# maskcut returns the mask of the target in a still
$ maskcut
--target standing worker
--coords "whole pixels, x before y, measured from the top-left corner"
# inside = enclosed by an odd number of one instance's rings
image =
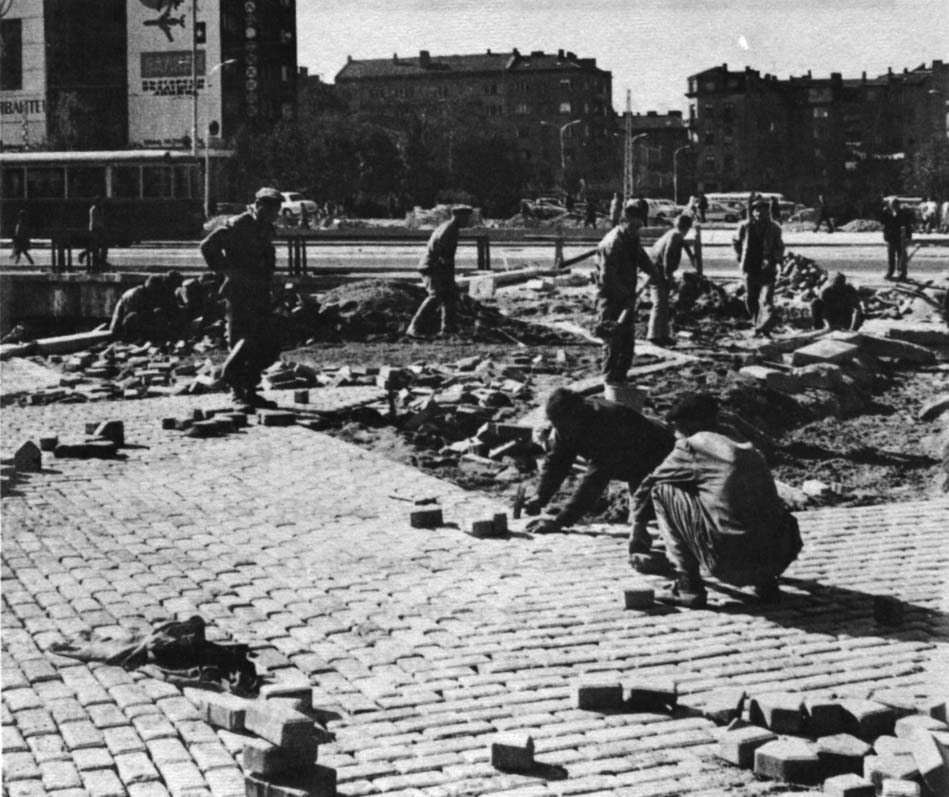
[[[405,333],[410,337],[422,337],[421,329],[427,325],[429,314],[439,305],[441,309],[440,334],[445,335],[457,332],[457,314],[458,290],[455,280],[455,258],[460,229],[469,224],[473,210],[469,205],[459,205],[452,209],[452,218],[438,226],[429,238],[426,252],[418,266],[428,295],[418,309]]]
[[[637,206],[642,219],[643,226],[648,226],[649,216],[649,204],[645,197],[641,194],[638,198],[637,202]]]
[[[589,198],[586,203],[584,223],[583,226],[585,230],[588,226],[596,230],[597,220],[597,203],[595,199]]]
[[[274,408],[276,404],[258,395],[257,386],[262,371],[279,357],[279,345],[271,315],[271,284],[275,269],[274,226],[282,205],[282,195],[274,188],[265,187],[257,191],[254,205],[242,214],[232,217],[222,226],[213,231],[199,246],[208,267],[226,277],[220,291],[225,298],[228,342],[231,352],[223,368],[222,379],[230,386],[236,407],[244,412],[259,408]]]
[[[822,224],[826,222],[828,229],[828,233],[833,233],[835,230],[833,220],[824,195],[822,194],[818,196],[818,217],[813,232],[818,232]]]
[[[86,253],[87,261],[87,270],[92,273],[104,270],[107,264],[108,248],[106,237],[106,229],[104,199],[98,195],[94,200],[89,210],[89,221],[88,225],[89,245]]]
[[[687,252],[694,269],[695,259],[685,237],[692,225],[692,217],[683,213],[676,220],[674,227],[666,232],[653,246],[649,251],[656,273],[650,285],[652,305],[647,332],[647,339],[656,345],[664,346],[674,343],[670,331],[669,293],[674,275],[680,263],[683,249]]]
[[[654,271],[651,262],[641,247],[639,232],[643,222],[636,201],[631,199],[626,205],[620,224],[609,232],[601,241],[596,251],[597,317],[595,333],[605,341],[602,371],[605,381],[611,384],[624,384],[634,356],[635,325],[638,268],[642,266],[651,275]]]
[[[884,239],[887,245],[887,255],[888,261],[887,272],[884,278],[888,280],[896,279],[904,281],[907,277],[908,258],[906,250],[908,242],[912,235],[912,226],[910,215],[904,211],[898,198],[893,196],[888,202],[882,217]]]
[[[744,278],[746,293],[746,306],[752,321],[755,335],[768,335],[774,323],[773,308],[773,296],[778,267],[783,257],[783,244],[781,227],[770,219],[770,203],[759,195],[751,198],[751,218],[741,222],[733,239],[733,243]]]

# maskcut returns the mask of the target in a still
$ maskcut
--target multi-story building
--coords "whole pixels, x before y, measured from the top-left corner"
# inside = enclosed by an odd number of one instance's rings
[[[933,142],[945,142],[949,133],[949,65],[935,59],[932,64],[870,78],[844,79],[840,73],[817,79],[810,73],[785,80],[747,68],[739,73],[723,65],[689,77],[690,123],[696,156],[695,179],[706,192],[756,189],[780,191],[797,200],[812,202],[822,193],[838,203],[870,187],[874,165],[903,161]],[[895,179],[892,167],[888,177]]]
[[[679,192],[687,196],[691,189],[690,175],[692,171],[689,142],[689,132],[681,111],[671,111],[662,115],[652,110],[644,114],[632,113],[630,130],[633,137],[633,183],[636,193],[652,197],[675,198],[675,183],[679,182]],[[615,139],[621,142],[621,136],[625,135],[625,117],[617,116]]]
[[[402,131],[419,124],[439,127],[446,139],[445,156],[450,159],[452,137],[476,129],[515,141],[518,153],[540,184],[571,183],[585,177],[589,186],[603,176],[604,164],[615,164],[616,152],[622,150],[614,138],[614,117],[611,101],[612,79],[611,72],[598,68],[594,58],[580,58],[566,51],[522,53],[516,49],[510,52],[491,52],[468,55],[435,56],[424,50],[411,57],[394,56],[390,59],[357,60],[350,58],[334,79],[339,92],[352,111]]]
[[[106,150],[127,147],[188,147],[196,129],[199,142],[223,145],[245,125],[268,124],[293,115],[296,102],[296,47],[295,0],[9,0],[0,6],[0,147],[7,149],[61,148]]]

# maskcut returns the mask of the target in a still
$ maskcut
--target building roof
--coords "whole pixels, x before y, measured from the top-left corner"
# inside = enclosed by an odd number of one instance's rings
[[[596,68],[596,60],[591,58],[579,58],[573,53],[560,50],[556,53],[546,53],[537,50],[527,54],[514,49],[510,52],[491,52],[463,55],[432,56],[426,51],[422,51],[416,56],[404,58],[394,54],[392,58],[360,60],[350,58],[347,63],[336,75],[336,80],[347,80],[417,76],[438,74],[453,75],[490,72],[520,72],[564,70],[594,71],[605,75],[610,72]]]
[[[631,121],[633,128],[639,130],[654,129],[683,128],[685,125],[681,111],[659,114],[656,112],[648,112],[645,114],[632,114]],[[619,121],[623,122],[623,116],[619,115]]]

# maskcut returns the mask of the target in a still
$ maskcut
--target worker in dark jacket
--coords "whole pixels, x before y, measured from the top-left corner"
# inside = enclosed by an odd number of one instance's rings
[[[536,516],[553,496],[569,473],[578,455],[584,457],[589,463],[587,473],[563,509],[554,518],[532,521],[527,531],[540,532],[555,531],[572,525],[591,509],[610,481],[615,479],[627,482],[631,494],[643,478],[656,467],[671,450],[674,442],[672,432],[662,424],[647,418],[629,407],[596,399],[587,399],[565,388],[559,388],[552,393],[546,404],[547,416],[555,431],[553,448],[544,463],[536,493],[525,505],[525,513]],[[649,549],[649,537],[646,533],[645,550]]]
[[[626,206],[619,226],[613,228],[601,241],[596,251],[597,313],[595,333],[604,340],[604,356],[602,371],[605,381],[614,384],[624,383],[633,360],[635,335],[635,306],[637,295],[638,269],[642,268],[652,276],[655,270],[649,257],[642,249],[639,234],[643,221],[635,201],[631,200]]]
[[[222,379],[230,386],[235,404],[241,410],[276,407],[275,403],[265,399],[256,393],[261,372],[279,357],[279,345],[271,311],[271,284],[275,268],[274,227],[283,200],[279,191],[273,188],[262,188],[255,194],[255,203],[244,213],[231,218],[222,226],[213,231],[200,245],[201,252],[208,266],[225,277],[221,290],[226,300],[227,336],[231,351],[222,371]]]
[[[865,310],[855,287],[847,282],[846,276],[839,271],[821,292],[820,296],[812,302],[811,306],[815,329],[834,329],[854,331],[858,330],[864,321]]]
[[[746,305],[754,327],[754,335],[768,335],[774,324],[773,301],[777,270],[781,266],[784,250],[781,227],[770,218],[770,202],[760,196],[752,196],[750,200],[752,217],[740,223],[733,238],[733,243],[744,279],[746,292]]]
[[[898,198],[892,197],[888,202],[882,216],[883,234],[887,247],[888,268],[884,278],[888,280],[896,279],[903,280],[907,278],[908,259],[907,254],[907,245],[912,235],[912,222],[910,214],[903,209]]]
[[[449,334],[457,331],[457,313],[458,289],[455,280],[455,259],[460,229],[469,224],[473,209],[466,204],[452,208],[452,218],[438,226],[431,235],[419,268],[428,295],[418,309],[406,331],[406,336],[419,338],[431,312],[437,307],[441,308],[440,334]]]
[[[171,330],[170,319],[164,311],[162,304],[163,292],[163,277],[156,275],[150,275],[143,284],[136,286],[124,292],[120,297],[113,311],[110,330],[116,338],[127,342],[146,341],[161,343],[167,340]]]
[[[797,522],[781,500],[764,456],[750,443],[740,443],[718,431],[718,404],[711,395],[689,394],[680,400],[667,417],[676,428],[676,445],[663,462],[641,482],[633,498],[631,513],[630,563],[637,569],[637,558],[642,556],[648,521],[656,519],[667,557],[677,578],[656,596],[662,602],[693,608],[704,606],[707,599],[700,568],[723,581],[740,586],[753,585],[762,601],[778,598],[777,578],[801,551],[801,540]]]

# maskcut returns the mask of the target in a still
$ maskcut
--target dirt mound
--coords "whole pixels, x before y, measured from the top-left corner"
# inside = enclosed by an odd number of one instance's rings
[[[352,340],[376,340],[401,337],[427,293],[418,285],[392,280],[367,280],[341,286],[326,293],[320,303],[321,339]],[[459,338],[489,342],[522,343],[529,345],[550,345],[573,342],[575,338],[569,334],[510,318],[497,310],[486,306],[462,293],[458,304]]]
[[[883,227],[879,221],[867,219],[855,219],[840,227],[840,230],[848,232],[871,232],[882,231]]]

